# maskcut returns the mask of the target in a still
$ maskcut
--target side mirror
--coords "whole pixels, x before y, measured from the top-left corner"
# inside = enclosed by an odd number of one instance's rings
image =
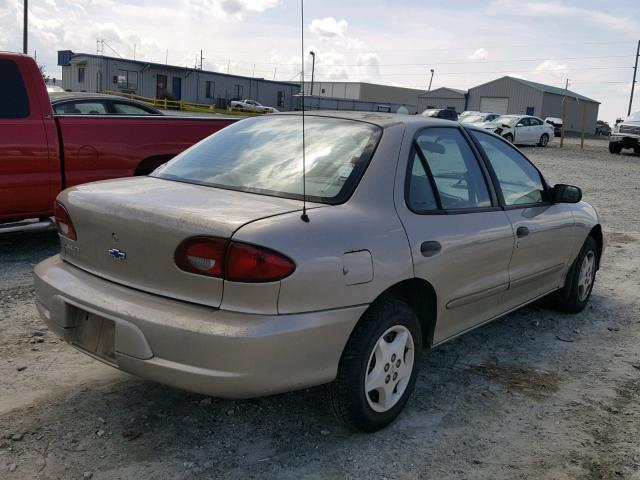
[[[581,201],[582,197],[582,192],[580,188],[576,186],[569,185],[563,184],[556,184],[551,190],[551,195],[553,203],[577,203]]]
[[[518,127],[522,127],[525,125],[521,123],[519,123],[515,126]]]

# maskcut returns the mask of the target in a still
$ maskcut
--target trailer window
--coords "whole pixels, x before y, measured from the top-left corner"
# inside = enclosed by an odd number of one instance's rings
[[[15,62],[8,60],[0,60],[0,83],[3,87],[0,87],[0,118],[23,118],[30,115],[29,104],[26,89],[21,75]]]

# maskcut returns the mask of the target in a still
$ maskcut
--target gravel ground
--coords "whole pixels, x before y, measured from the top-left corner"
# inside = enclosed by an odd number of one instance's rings
[[[325,405],[326,387],[247,401],[224,401],[184,392],[134,378],[97,362],[56,340],[37,317],[30,273],[34,264],[58,251],[54,233],[0,236],[0,479],[38,478],[153,479],[232,478],[397,478],[538,479],[543,478],[640,479],[640,273],[639,157],[609,155],[604,140],[588,140],[583,152],[572,138],[562,151],[556,142],[546,149],[527,147],[524,151],[554,180],[583,186],[585,197],[600,210],[609,244],[589,307],[577,316],[562,315],[538,303],[478,329],[423,356],[417,388],[406,410],[391,427],[372,435],[352,433],[338,425]]]

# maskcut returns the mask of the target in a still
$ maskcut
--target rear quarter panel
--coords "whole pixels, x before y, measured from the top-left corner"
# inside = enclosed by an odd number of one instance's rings
[[[370,303],[381,293],[393,284],[413,276],[413,265],[406,234],[395,210],[393,197],[395,173],[404,127],[399,125],[386,128],[374,157],[351,199],[341,205],[313,208],[308,211],[310,222],[301,221],[300,212],[276,216],[251,223],[240,228],[232,239],[269,247],[290,257],[296,264],[295,273],[280,282],[278,313],[283,314],[323,310]],[[368,281],[365,277],[360,283],[350,284],[357,273],[345,254],[363,251],[370,252],[373,278]],[[222,308],[233,309],[234,305],[224,304],[230,299],[224,298]],[[358,255],[358,259],[367,258],[366,254]],[[366,264],[354,267],[366,269]]]

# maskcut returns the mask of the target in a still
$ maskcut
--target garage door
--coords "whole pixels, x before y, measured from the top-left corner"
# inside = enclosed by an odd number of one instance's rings
[[[480,104],[480,111],[485,112],[497,113],[502,114],[506,114],[508,110],[508,97],[481,97]]]

